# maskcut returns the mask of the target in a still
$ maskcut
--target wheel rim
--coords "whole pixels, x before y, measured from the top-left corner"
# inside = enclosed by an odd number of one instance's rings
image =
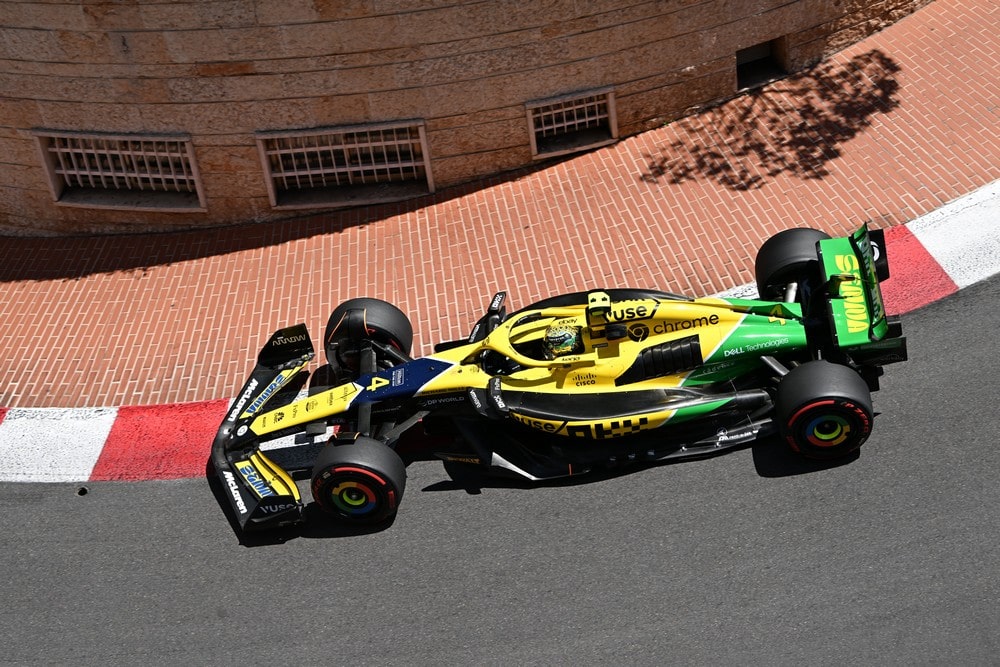
[[[369,488],[353,481],[345,481],[331,489],[331,497],[334,504],[340,511],[353,515],[362,515],[372,512],[377,506],[377,500],[374,492]]]
[[[870,418],[864,410],[850,402],[830,400],[824,400],[807,404],[798,410],[789,420],[789,441],[796,450],[803,446],[824,451],[839,449],[855,449],[863,443],[870,431]]]
[[[832,447],[840,445],[850,437],[852,429],[848,421],[839,415],[823,415],[812,420],[805,426],[805,437],[813,445],[819,447]]]
[[[376,517],[392,510],[396,505],[396,493],[387,481],[373,472],[362,468],[352,467],[339,467],[330,471],[328,498],[334,511],[351,519],[364,519]]]

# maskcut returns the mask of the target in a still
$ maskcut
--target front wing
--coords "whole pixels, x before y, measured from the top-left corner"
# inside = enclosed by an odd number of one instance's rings
[[[301,522],[303,505],[296,485],[291,476],[259,450],[259,440],[247,437],[249,424],[271,399],[291,384],[314,356],[313,346],[305,325],[300,324],[276,331],[259,354],[256,366],[233,403],[218,431],[212,445],[211,461],[237,523],[243,531],[270,528]]]

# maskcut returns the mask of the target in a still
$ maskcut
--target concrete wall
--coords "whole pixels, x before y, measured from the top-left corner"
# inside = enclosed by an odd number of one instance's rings
[[[272,209],[254,136],[256,132],[417,119],[424,121],[435,186],[439,188],[532,163],[524,102],[595,88],[614,88],[620,137],[644,131],[736,94],[736,50],[783,37],[788,67],[794,71],[808,66],[912,12],[930,0],[492,0],[201,0],[102,2],[79,0],[68,2],[0,2],[0,235],[43,235],[152,231],[280,219],[290,213]],[[206,198],[204,211],[173,213],[76,208],[54,203],[34,134],[39,129],[117,133],[179,133],[191,136]]]

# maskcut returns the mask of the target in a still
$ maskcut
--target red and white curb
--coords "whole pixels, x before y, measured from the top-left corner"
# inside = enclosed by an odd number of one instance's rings
[[[76,482],[117,480],[158,480],[198,477],[205,474],[211,441],[228,408],[229,398],[210,401],[179,404],[70,409],[0,408],[0,481],[43,482]],[[1000,181],[995,182],[907,224],[886,230],[886,242],[891,260],[892,277],[882,286],[889,313],[900,314],[917,309],[1000,272]],[[753,285],[729,289],[724,295],[755,297]],[[269,445],[268,449],[290,445],[281,441]]]

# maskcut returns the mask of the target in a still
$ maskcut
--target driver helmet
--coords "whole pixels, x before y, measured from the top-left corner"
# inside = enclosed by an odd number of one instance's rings
[[[555,322],[546,330],[544,341],[546,356],[550,359],[571,354],[577,354],[583,352],[582,327],[566,323]]]

